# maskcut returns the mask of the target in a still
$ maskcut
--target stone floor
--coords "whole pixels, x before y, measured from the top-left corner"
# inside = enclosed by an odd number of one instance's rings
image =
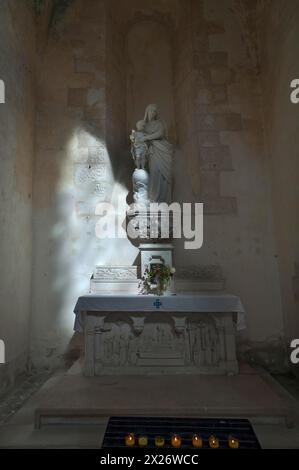
[[[71,420],[65,415],[56,414],[57,409],[63,410],[70,409],[74,406],[82,409],[82,396],[86,392],[83,378],[77,363],[67,374],[59,372],[46,381],[38,391],[37,381],[30,398],[26,397],[26,402],[13,416],[0,426],[0,448],[100,448],[109,415],[103,416],[103,409],[96,415],[96,419],[92,420],[89,415],[83,419],[74,413]],[[299,449],[299,405],[296,382],[290,377],[280,376],[279,380],[280,384],[287,385],[287,392],[277,382],[267,376],[263,387],[269,386],[272,390],[264,397],[259,397],[259,392],[255,393],[254,405],[266,405],[268,400],[268,410],[273,409],[273,418],[262,416],[259,420],[257,415],[252,421],[257,436],[263,448],[294,448]],[[224,381],[220,393],[214,392],[212,396],[213,405],[217,404],[223,406],[225,402],[231,405],[233,401],[240,400],[239,405],[248,407],[251,401],[254,388],[258,382],[255,371],[243,368],[242,380],[246,386],[246,380],[253,385],[247,389],[247,394],[242,397],[238,396],[241,389],[236,380],[232,389],[231,386],[230,378],[223,377]],[[102,394],[103,399],[111,398],[110,409],[114,409],[117,414],[125,406],[130,411],[128,396],[132,381],[127,382],[113,377],[103,378],[102,390],[106,389],[109,393]],[[160,400],[165,412],[172,413],[172,405],[178,406],[175,402],[169,399],[175,378],[171,378],[168,389],[167,378],[163,376],[164,383],[162,388],[160,379],[160,397],[162,389],[165,399]],[[36,429],[34,425],[34,417],[36,409],[46,406],[44,399],[49,410],[55,411],[50,420],[46,420],[40,429]],[[287,409],[292,410],[294,427],[288,428],[275,407],[281,407],[280,399],[286,404],[280,409]],[[146,403],[152,403],[156,400],[158,391],[153,386],[149,394],[138,402],[136,408],[141,407]],[[149,384],[153,382],[153,378],[146,378],[140,382],[141,390],[149,390]],[[211,378],[215,383],[214,377],[205,378],[199,377],[197,385],[201,382],[201,389],[205,389]],[[195,394],[187,396],[183,401],[188,409],[188,400],[194,396],[199,397],[199,387]],[[111,395],[111,390],[118,390],[119,396],[124,396],[122,404],[116,395]],[[202,398],[211,396],[210,389],[206,388],[206,392],[202,391]],[[67,386],[72,387],[78,378],[76,393]],[[206,415],[218,409],[214,407],[206,410]],[[224,395],[229,391],[229,400],[224,399]],[[94,410],[99,411],[98,401],[94,406]],[[189,406],[189,411],[194,411],[196,407]],[[251,380],[250,376],[254,375],[255,385]],[[184,389],[188,388],[184,377]],[[65,398],[59,393],[64,390]],[[276,403],[272,402],[276,394]],[[214,383],[212,390],[217,390]],[[14,390],[14,397],[17,398],[17,394]],[[9,404],[13,404],[12,397]],[[297,397],[292,399],[291,394]],[[20,406],[21,396],[18,402]],[[85,378],[91,380],[95,378]]]
[[[11,418],[15,415],[15,414],[34,393],[50,378],[51,374],[48,372],[43,372],[41,373],[27,374],[19,378],[18,382],[15,385],[14,389],[3,396],[0,400],[0,427],[4,424]]]
[[[285,388],[299,403],[299,377],[295,377],[290,371],[289,373],[281,374],[276,374],[273,376],[276,381],[281,384],[282,387]]]

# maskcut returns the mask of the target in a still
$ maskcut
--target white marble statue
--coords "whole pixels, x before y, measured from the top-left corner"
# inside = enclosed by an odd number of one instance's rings
[[[148,146],[144,140],[145,134],[144,129],[145,131],[145,121],[141,120],[136,123],[136,131],[132,130],[130,137],[131,143],[131,153],[137,169],[141,169],[145,170],[145,167],[147,162]]]
[[[159,118],[158,107],[154,104],[150,104],[145,111],[144,121],[140,121],[138,125],[139,129],[131,134],[131,138],[135,159],[137,154],[141,156],[137,158],[141,160],[137,167],[144,169],[144,159],[148,159],[149,175],[148,197],[150,202],[162,202],[171,203],[172,195],[172,168],[173,146],[167,140],[165,134],[165,127],[163,123]],[[144,143],[148,148],[140,146]]]

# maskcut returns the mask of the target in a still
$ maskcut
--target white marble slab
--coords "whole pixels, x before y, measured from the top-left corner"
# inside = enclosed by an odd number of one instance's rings
[[[74,310],[76,317],[75,325],[74,327],[75,331],[83,331],[82,317],[82,313],[87,311],[108,312],[175,312],[214,313],[237,313],[237,329],[240,330],[246,328],[245,315],[245,311],[243,306],[239,297],[227,294],[187,294],[167,295],[159,297],[148,295],[96,295],[92,294],[79,297]]]

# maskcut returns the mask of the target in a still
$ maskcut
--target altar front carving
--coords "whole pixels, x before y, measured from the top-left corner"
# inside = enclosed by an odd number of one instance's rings
[[[231,375],[239,373],[236,356],[235,337],[237,329],[241,324],[242,307],[237,296],[176,296],[176,308],[171,309],[174,301],[172,296],[160,298],[148,296],[129,296],[117,299],[113,308],[113,298],[97,296],[85,298],[86,303],[82,300],[82,306],[87,308],[90,300],[101,306],[103,310],[81,310],[80,323],[85,335],[85,359],[84,372],[86,376],[101,375],[154,374],[226,374]],[[207,304],[213,306],[213,298],[215,312],[207,311]],[[135,300],[139,301],[134,302],[135,308],[129,311],[130,303]]]
[[[86,316],[86,329],[85,333],[86,345],[85,375],[117,374],[176,373],[206,373],[235,374],[239,371],[235,355],[234,340],[235,328],[233,319],[231,314],[222,315],[202,314],[177,315],[171,314],[152,314],[133,316],[129,313],[120,315],[111,313],[97,315],[89,312]]]

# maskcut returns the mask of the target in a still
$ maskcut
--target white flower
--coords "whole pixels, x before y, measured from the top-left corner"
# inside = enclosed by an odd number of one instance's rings
[[[173,266],[170,270],[171,275],[172,274],[175,274],[176,270]]]

